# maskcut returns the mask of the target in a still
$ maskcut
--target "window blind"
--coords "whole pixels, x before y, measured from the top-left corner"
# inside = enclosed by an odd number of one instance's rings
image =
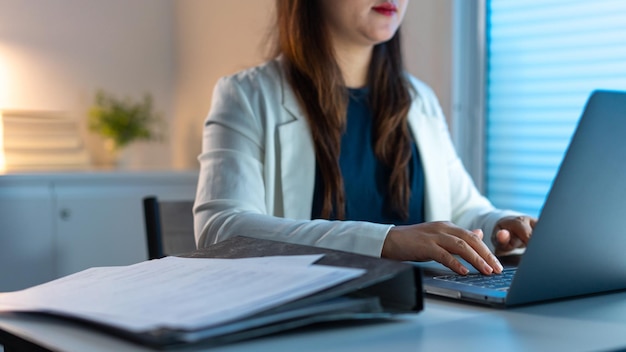
[[[577,1],[573,0],[529,0],[521,1],[487,0],[487,20],[486,145],[486,194],[497,207],[518,210],[537,217],[543,204],[589,95],[595,89],[607,89],[626,90],[626,1],[618,0]]]

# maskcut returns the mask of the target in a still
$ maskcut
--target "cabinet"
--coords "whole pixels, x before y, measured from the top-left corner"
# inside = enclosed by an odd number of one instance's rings
[[[155,195],[162,199],[179,200],[194,199],[197,181],[197,172],[106,172],[54,174],[0,175],[0,291],[9,291],[27,287],[95,266],[125,265],[147,260],[147,255],[142,200],[145,196]]]

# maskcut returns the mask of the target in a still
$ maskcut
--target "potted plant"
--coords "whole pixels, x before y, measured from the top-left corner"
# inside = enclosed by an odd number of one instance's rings
[[[106,150],[116,159],[120,151],[125,147],[131,143],[140,140],[148,141],[161,139],[160,131],[162,126],[162,119],[159,113],[154,112],[152,95],[146,93],[141,101],[136,101],[129,98],[120,99],[100,89],[95,95],[94,104],[89,111],[89,117],[88,126],[91,131],[95,132],[104,137]]]

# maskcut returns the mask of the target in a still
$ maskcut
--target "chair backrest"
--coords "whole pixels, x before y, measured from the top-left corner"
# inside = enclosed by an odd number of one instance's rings
[[[149,259],[157,259],[169,255],[176,255],[190,252],[196,249],[195,236],[194,238],[193,205],[193,200],[175,201],[160,201],[157,197],[151,196],[143,199],[144,216],[147,240],[148,255]]]

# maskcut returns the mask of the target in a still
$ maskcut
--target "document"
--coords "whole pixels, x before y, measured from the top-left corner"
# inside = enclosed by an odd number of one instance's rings
[[[15,311],[42,312],[88,320],[136,333],[165,329],[189,331],[203,329],[231,322],[307,296],[363,275],[366,271],[361,269],[316,265],[310,265],[324,255],[305,255],[233,259],[192,258],[168,257],[127,266],[113,267],[96,267],[43,284],[19,291],[0,294],[0,312]]]

